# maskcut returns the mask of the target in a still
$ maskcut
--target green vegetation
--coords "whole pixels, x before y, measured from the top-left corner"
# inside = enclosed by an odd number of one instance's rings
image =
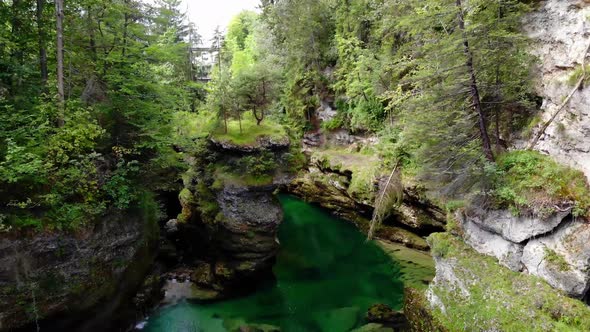
[[[432,289],[445,306],[445,313],[437,309],[433,315],[451,331],[481,330],[518,331],[585,331],[590,329],[590,309],[583,303],[553,289],[545,282],[536,277],[512,271],[498,264],[494,258],[478,254],[461,241],[447,233],[441,233],[430,236],[429,243],[436,249],[435,254],[447,260],[452,266],[455,275],[460,282],[453,287],[446,287],[436,284]],[[468,297],[461,289],[467,292]]]
[[[0,45],[0,131],[0,228],[75,229],[91,223],[114,210],[127,210],[141,205],[142,197],[154,191],[175,189],[176,178],[183,169],[180,156],[173,148],[174,144],[183,145],[177,135],[185,135],[184,129],[175,130],[180,118],[176,112],[187,112],[199,102],[195,91],[201,89],[197,83],[188,82],[190,69],[186,64],[186,37],[195,33],[185,24],[178,0],[159,0],[148,5],[138,1],[81,1],[66,1],[63,19],[47,1],[13,1],[0,5]],[[55,43],[58,23],[62,23],[65,45]]]
[[[499,156],[496,169],[494,169],[494,188],[493,193],[499,204],[507,206],[515,210],[526,209],[542,213],[553,212],[556,206],[565,205],[574,205],[574,215],[583,216],[588,215],[590,206],[590,189],[582,172],[560,164],[549,157],[534,151],[512,151]]]
[[[570,75],[567,81],[568,86],[573,87],[574,87],[584,74],[584,68],[580,65],[575,68],[575,69]],[[586,73],[590,73],[590,65],[586,65],[585,70]],[[589,79],[587,75],[583,83],[583,84],[587,84],[590,80],[590,77]]]
[[[284,140],[288,138],[287,134],[282,125],[270,119],[266,120],[259,125],[256,124],[256,120],[249,111],[243,114],[241,120],[233,119],[227,122],[227,133],[224,132],[223,126],[219,126],[213,133],[212,137],[216,140],[229,142],[233,144],[242,146],[255,145],[260,137],[266,137],[276,141]]]
[[[570,266],[567,262],[564,257],[563,257],[551,249],[546,247],[544,250],[545,258],[549,264],[557,268],[558,270],[563,272],[568,271],[572,268]]]
[[[362,201],[371,201],[374,199],[376,182],[381,174],[381,164],[379,158],[373,154],[373,150],[366,150],[358,152],[344,148],[334,147],[316,151],[312,157],[323,163],[325,167],[343,172],[348,171],[352,172],[348,192],[351,196],[359,199]]]

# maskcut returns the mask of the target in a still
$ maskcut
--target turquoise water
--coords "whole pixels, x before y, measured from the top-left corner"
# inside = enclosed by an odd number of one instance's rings
[[[290,196],[281,196],[285,217],[279,231],[281,247],[274,270],[277,282],[263,285],[253,294],[241,298],[206,304],[184,302],[162,309],[149,319],[145,330],[152,332],[177,331],[209,332],[230,331],[244,324],[268,324],[280,327],[283,332],[345,332],[363,325],[366,312],[369,306],[376,303],[385,303],[399,310],[402,304],[403,285],[400,279],[400,268],[375,244],[366,242],[364,236],[351,224],[333,217],[323,210]]]

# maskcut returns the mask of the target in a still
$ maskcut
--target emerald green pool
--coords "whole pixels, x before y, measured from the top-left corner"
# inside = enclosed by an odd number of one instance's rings
[[[245,324],[267,324],[280,327],[282,331],[329,332],[350,331],[364,324],[364,316],[369,306],[376,303],[385,303],[396,309],[401,309],[403,290],[399,266],[374,243],[365,241],[365,237],[351,224],[332,216],[323,210],[290,196],[280,196],[285,216],[279,232],[281,247],[274,270],[276,283],[262,285],[256,293],[241,298],[206,304],[183,302],[176,305],[163,308],[148,320],[145,330],[150,332],[179,331],[210,332],[227,331]]]

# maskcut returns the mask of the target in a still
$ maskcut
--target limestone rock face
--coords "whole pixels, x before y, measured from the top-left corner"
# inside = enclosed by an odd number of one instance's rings
[[[532,216],[522,215],[524,216],[514,216],[509,210],[496,210],[484,211],[483,209],[475,208],[466,212],[467,218],[471,221],[476,224],[482,229],[492,233],[498,234],[507,240],[516,243],[520,243],[536,236],[544,234],[549,232],[559,225],[566,216],[570,214],[570,208],[563,211],[558,211],[546,217]]]
[[[553,234],[532,240],[525,246],[522,261],[530,273],[541,277],[554,287],[564,291],[573,297],[580,298],[584,297],[590,287],[590,245],[590,225],[581,221],[570,221],[561,226]]]
[[[501,236],[485,230],[475,223],[469,220],[465,220],[463,223],[464,238],[466,242],[478,252],[498,258],[499,262],[514,271],[518,271],[522,270],[522,265],[521,260],[524,246],[505,239]]]
[[[252,290],[261,282],[272,277],[272,269],[279,246],[277,238],[278,229],[283,217],[282,208],[274,192],[281,184],[290,180],[289,167],[286,156],[289,150],[289,138],[275,139],[265,136],[259,136],[255,144],[241,145],[225,141],[217,141],[213,138],[208,141],[206,159],[196,155],[193,160],[187,159],[190,167],[184,180],[184,188],[179,195],[182,202],[185,197],[181,215],[182,219],[178,219],[177,247],[185,253],[183,264],[192,271],[191,285],[185,287],[183,293],[190,294],[190,298],[198,298],[205,300],[227,298]],[[261,162],[266,166],[261,170],[256,168]]]
[[[100,302],[109,303],[109,309],[103,312],[100,308],[93,309],[97,321],[89,320],[88,324],[105,323],[98,321],[111,316],[126,292],[132,291],[142,282],[142,278],[147,272],[155,254],[155,245],[157,241],[157,226],[138,216],[112,216],[105,218],[103,222],[74,233],[55,232],[30,235],[5,233],[0,234],[0,331],[12,329],[34,322],[35,316],[30,308],[34,300],[39,320],[68,312],[68,317],[80,318]],[[126,285],[125,290],[120,289],[121,285]]]
[[[590,2],[582,0],[547,0],[540,3],[537,9],[528,15],[524,23],[525,30],[531,39],[531,52],[539,58],[539,66],[535,86],[537,94],[543,98],[542,112],[542,118],[545,122],[553,115],[566,96],[570,93],[572,86],[567,82],[576,68],[580,68],[583,55],[590,42],[590,25],[587,18],[590,13]],[[536,149],[552,156],[561,162],[582,170],[590,179],[590,146],[587,139],[590,135],[590,89],[585,88],[575,92],[569,104],[560,114],[546,131],[537,145]]]
[[[293,179],[286,188],[288,192],[296,195],[310,202],[316,203],[330,210],[336,215],[344,219],[351,221],[362,231],[366,232],[373,209],[373,199],[369,199],[365,196],[374,196],[377,184],[370,184],[366,195],[356,195],[351,190],[351,184],[358,169],[351,167],[346,164],[347,159],[353,159],[354,155],[343,154],[333,162],[328,162],[324,159],[311,156],[307,172],[303,172]],[[392,211],[392,215],[377,231],[377,237],[406,245],[408,247],[423,250],[429,249],[426,241],[421,237],[437,231],[443,231],[445,217],[441,210],[429,202],[422,200],[416,192],[410,188],[405,188],[404,193],[403,203]]]
[[[572,297],[581,298],[585,297],[590,287],[590,224],[582,220],[575,220],[565,212],[556,212],[547,218],[519,217],[511,216],[510,211],[491,211],[484,213],[480,211],[477,215],[472,213],[458,214],[457,218],[461,225],[461,234],[466,243],[480,253],[497,258],[500,263],[514,271],[524,271],[530,274],[543,278],[553,287],[564,291]]]
[[[272,185],[256,187],[236,186],[229,185],[219,192],[217,199],[223,217],[218,223],[218,232],[216,236],[222,258],[231,268],[235,268],[239,273],[254,273],[258,270],[270,270],[279,246],[277,238],[278,228],[283,218],[283,214],[281,206],[273,192],[277,187]]]

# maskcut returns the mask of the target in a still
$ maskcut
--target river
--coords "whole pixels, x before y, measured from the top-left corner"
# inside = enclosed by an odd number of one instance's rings
[[[286,332],[341,332],[350,331],[366,323],[364,318],[367,310],[372,304],[385,303],[396,309],[401,309],[403,298],[403,285],[401,278],[400,266],[382,251],[375,243],[365,241],[365,237],[352,224],[334,217],[327,212],[291,196],[280,196],[284,212],[284,220],[280,227],[279,236],[281,247],[274,270],[276,280],[262,283],[256,292],[244,297],[211,303],[200,303],[184,301],[171,306],[161,308],[149,318],[142,330],[149,332],[213,332],[232,331],[246,324],[264,324],[279,327]]]

